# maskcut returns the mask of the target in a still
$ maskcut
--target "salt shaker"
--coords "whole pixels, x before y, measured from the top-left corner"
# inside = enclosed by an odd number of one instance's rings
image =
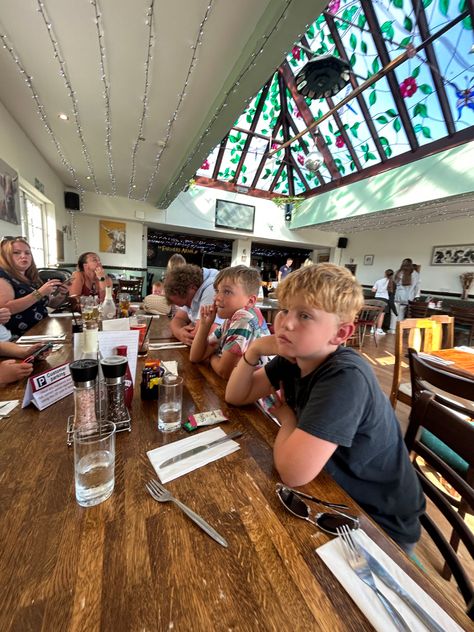
[[[129,411],[125,403],[125,377],[128,364],[126,357],[115,355],[101,359],[101,366],[104,378],[105,394],[105,419],[114,423],[118,432],[120,430],[130,429],[130,423],[131,419]]]
[[[89,359],[82,359],[71,363],[69,365],[74,387],[74,414],[73,429],[79,429],[96,428],[98,424],[96,412],[96,381],[98,373],[98,364],[97,360]]]

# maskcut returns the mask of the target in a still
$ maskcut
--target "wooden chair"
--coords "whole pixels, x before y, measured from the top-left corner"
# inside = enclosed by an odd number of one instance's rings
[[[424,318],[428,316],[428,304],[422,301],[408,301],[407,318]]]
[[[143,278],[132,280],[127,280],[119,279],[119,286],[118,293],[126,293],[130,294],[131,300],[134,301],[141,301],[142,299]]]
[[[380,313],[384,311],[386,304],[373,305],[368,302],[362,307],[357,316],[355,323],[355,329],[353,335],[345,342],[352,346],[353,346],[355,342],[361,351],[363,345],[364,339],[367,333],[373,332],[374,341],[377,347],[377,340],[375,332],[377,321]]]
[[[474,308],[469,308],[450,306],[450,312],[455,320],[455,328],[463,332],[467,335],[467,340],[466,344],[469,346],[473,344],[474,336]]]
[[[411,403],[411,383],[402,383],[402,363],[404,358],[405,350],[409,348],[413,348],[417,351],[430,352],[442,348],[443,340],[450,340],[449,328],[453,325],[430,318],[424,319],[407,319],[397,322],[395,340],[395,357],[393,377],[390,398],[390,402],[395,410],[398,399],[409,406]],[[406,347],[405,344],[406,332],[408,334]],[[444,329],[448,329],[447,333]]]
[[[474,558],[474,535],[462,517],[467,513],[474,513],[474,449],[474,424],[461,418],[458,413],[460,407],[455,411],[449,407],[449,402],[441,397],[427,391],[423,391],[414,399],[405,441],[408,449],[413,453],[413,463],[425,494],[433,503],[449,523],[452,530],[451,541],[447,540],[434,520],[425,513],[420,519],[422,525],[440,552],[449,570],[453,575],[466,604],[468,616],[474,619],[474,591],[472,583],[457,552],[457,543],[462,541],[470,555]],[[416,436],[422,428],[430,432],[457,454],[468,464],[465,476],[459,474],[438,455],[421,442]],[[451,502],[447,501],[440,489],[429,480],[420,469],[417,457],[422,457],[426,464],[441,475],[457,492],[461,498],[462,512],[456,509]]]

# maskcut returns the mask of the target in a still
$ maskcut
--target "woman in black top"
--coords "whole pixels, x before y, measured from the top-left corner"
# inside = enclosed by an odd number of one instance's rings
[[[32,256],[30,246],[24,237],[4,237],[0,244],[0,307],[6,307],[11,311],[12,317],[6,325],[13,335],[21,335],[48,315],[46,306],[56,307],[63,302],[68,290],[58,279],[52,279],[43,284],[40,278]]]

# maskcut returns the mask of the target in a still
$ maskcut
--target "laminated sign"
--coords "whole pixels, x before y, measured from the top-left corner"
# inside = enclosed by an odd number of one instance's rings
[[[73,393],[73,383],[69,368],[69,364],[66,363],[54,368],[29,378],[28,381],[22,405],[23,409],[32,402],[40,411],[69,395]]]

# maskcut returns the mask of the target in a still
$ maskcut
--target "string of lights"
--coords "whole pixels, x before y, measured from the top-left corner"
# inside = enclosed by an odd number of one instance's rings
[[[131,198],[133,190],[135,187],[136,163],[136,156],[140,141],[143,140],[143,130],[144,122],[147,116],[148,102],[148,97],[150,85],[149,75],[152,58],[152,51],[155,38],[153,32],[154,0],[151,0],[147,13],[146,25],[148,26],[148,35],[147,56],[145,64],[144,92],[142,102],[142,110],[140,118],[138,133],[132,152],[131,162],[132,162],[129,186],[128,197]]]
[[[108,164],[109,174],[112,185],[112,195],[115,196],[117,190],[116,181],[113,163],[111,136],[112,136],[111,121],[110,92],[106,69],[106,57],[104,41],[104,30],[101,17],[101,13],[98,0],[89,0],[94,9],[97,34],[100,57],[100,71],[101,77],[104,87],[103,95],[105,103],[106,149]]]
[[[193,52],[183,87],[178,97],[178,101],[175,109],[171,117],[168,121],[164,139],[155,159],[155,165],[149,181],[148,186],[142,198],[143,201],[147,201],[151,188],[159,170],[162,154],[168,146],[174,124],[176,120],[183,101],[186,95],[187,86],[188,86],[192,72],[197,64],[198,58],[197,52],[202,43],[205,26],[215,0],[210,0],[205,12],[203,19],[199,26],[199,31],[195,43],[191,48]]]
[[[60,75],[64,80],[69,97],[72,103],[72,110],[81,146],[82,153],[86,162],[90,178],[94,186],[96,193],[100,193],[96,180],[92,163],[85,141],[82,126],[80,121],[78,104],[67,70],[63,55],[61,53],[56,35],[55,35],[52,23],[46,12],[45,5],[41,0],[37,0],[38,6],[38,10],[43,20],[46,27],[47,33],[54,51],[54,57],[57,61],[60,67]]]
[[[67,170],[71,176],[79,193],[82,207],[82,201],[84,189],[80,183],[75,170],[66,157],[60,144],[49,122],[44,106],[41,101],[38,93],[33,85],[32,78],[28,73],[5,33],[5,29],[0,24],[0,38],[2,41],[4,49],[6,49],[22,75],[31,93],[37,108],[37,113],[41,119],[47,132],[56,148],[59,157],[63,165]]]
[[[287,1],[280,15],[269,32],[262,37],[263,42],[259,46],[251,55],[247,64],[240,73],[236,81],[225,94],[221,104],[216,110],[208,125],[197,142],[194,148],[183,165],[178,176],[172,182],[168,188],[168,192],[164,199],[164,206],[168,205],[172,202],[171,190],[181,182],[187,181],[188,177],[186,173],[186,169],[193,160],[196,155],[204,146],[207,135],[225,107],[227,107],[230,95],[236,93],[241,81],[248,72],[256,66],[256,57],[262,53],[267,43],[275,32],[277,31],[281,22],[286,19],[288,10],[294,0],[287,0]],[[244,100],[245,105],[253,99],[253,95]],[[298,36],[298,42],[304,34],[301,32]],[[306,24],[305,29],[309,28],[309,24]],[[286,50],[284,57],[289,53]]]

